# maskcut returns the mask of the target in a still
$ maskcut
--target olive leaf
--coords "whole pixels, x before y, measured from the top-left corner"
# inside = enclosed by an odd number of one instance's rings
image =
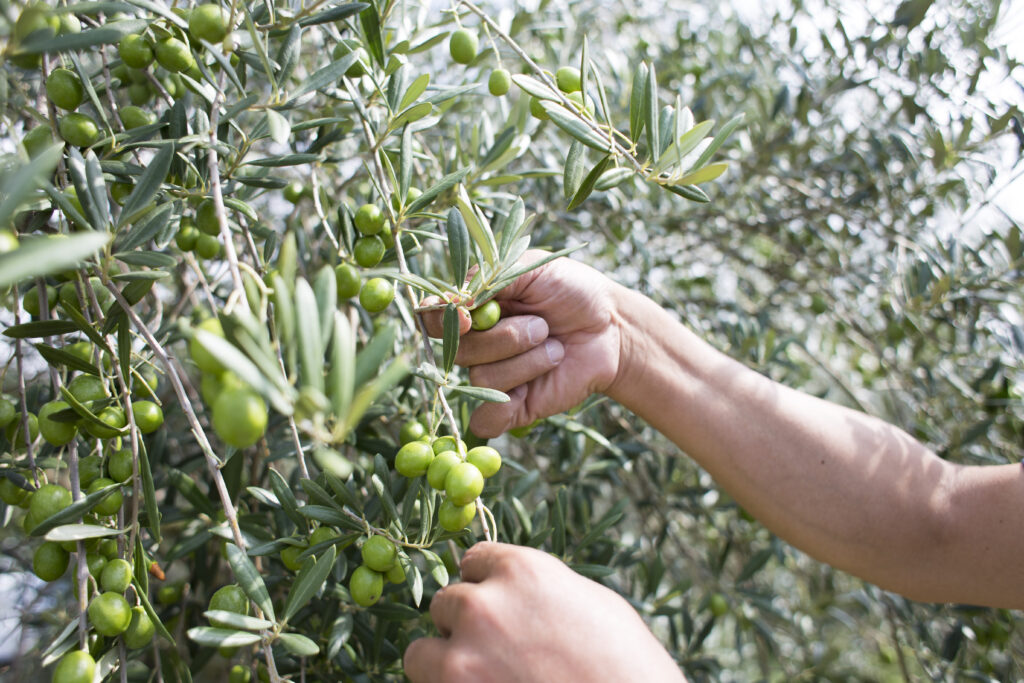
[[[459,343],[459,335],[460,317],[457,308],[454,304],[449,303],[445,308],[443,316],[443,366],[446,374],[450,373],[454,366]]]

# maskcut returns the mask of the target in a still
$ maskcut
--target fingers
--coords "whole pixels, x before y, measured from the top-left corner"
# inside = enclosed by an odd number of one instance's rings
[[[526,415],[526,398],[528,390],[526,385],[520,385],[506,392],[510,399],[508,403],[496,403],[486,402],[479,406],[471,416],[469,427],[473,434],[483,438],[496,438],[509,429],[529,422]]]
[[[443,334],[443,309],[426,311],[422,315],[428,334],[432,337],[440,338]],[[460,335],[464,335],[470,330],[472,322],[470,314],[466,309],[459,307],[457,310],[459,317]],[[420,305],[425,307],[430,306],[435,306],[445,302],[438,297],[432,296],[423,300]]]
[[[479,583],[501,572],[503,565],[520,549],[516,546],[504,543],[482,541],[473,545],[464,553],[460,566],[460,575],[463,582],[474,583]]]
[[[534,348],[548,338],[549,329],[546,321],[541,317],[528,315],[503,318],[492,329],[482,332],[473,332],[466,335],[460,342],[456,360],[460,365],[471,366],[490,363],[512,357]]]
[[[437,638],[421,638],[410,643],[406,650],[403,661],[406,676],[414,683],[428,683],[438,680],[442,670],[442,664],[450,647],[449,643],[443,639]]]
[[[470,367],[470,380],[473,385],[505,391],[526,383],[548,372],[560,364],[564,357],[564,346],[556,339],[549,339],[544,343],[524,353],[496,362]]]
[[[467,594],[478,588],[470,583],[453,583],[438,591],[431,600],[430,609],[431,618],[441,635],[446,638],[450,636],[455,627],[459,613],[467,598]]]

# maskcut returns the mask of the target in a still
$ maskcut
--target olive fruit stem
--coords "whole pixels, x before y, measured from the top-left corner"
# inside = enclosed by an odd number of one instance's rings
[[[22,347],[21,338],[15,338],[15,354],[18,395],[20,407],[21,431],[26,447],[26,452],[33,481],[37,490],[40,485],[32,444],[29,422]],[[12,287],[12,307],[15,325],[20,324],[21,302],[16,289]],[[13,448],[16,444],[11,444]]]
[[[218,142],[217,138],[220,110],[220,104],[226,84],[225,74],[222,69],[219,78],[218,87],[210,107],[210,116],[209,133],[210,143],[207,153],[207,162],[215,214],[218,221],[220,233],[232,278],[234,290],[243,294],[237,298],[247,304],[247,300],[244,296],[244,287],[239,268],[237,254],[235,250],[225,208],[221,184],[221,178],[218,155],[216,149]]]
[[[315,212],[324,227],[324,231],[335,250],[335,252],[340,254],[341,248],[337,239],[331,230],[323,208],[320,196],[320,183],[319,178],[315,168],[311,176],[311,192]]]

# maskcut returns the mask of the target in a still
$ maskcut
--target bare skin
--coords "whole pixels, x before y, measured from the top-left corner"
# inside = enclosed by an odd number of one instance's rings
[[[630,605],[613,591],[583,578],[552,556],[537,550],[496,543],[477,543],[465,553],[461,566],[462,581],[440,591],[431,602],[430,613],[442,637],[414,640],[405,654],[405,672],[414,683],[460,683],[570,681],[615,681],[644,683],[682,681],[682,674]]]
[[[1024,540],[1015,523],[1024,518],[1024,470],[1018,465],[971,467],[945,462],[901,430],[882,421],[779,385],[712,348],[647,297],[618,285],[589,267],[561,258],[523,276],[498,296],[503,318],[491,331],[466,333],[460,344],[458,362],[469,367],[472,383],[505,390],[513,400],[506,404],[485,404],[472,415],[471,429],[486,438],[575,406],[592,392],[607,394],[657,428],[708,471],[725,490],[776,534],[815,558],[915,600],[1024,608],[1024,586],[1018,578],[1024,559]],[[556,623],[564,607],[538,619],[538,623]],[[440,330],[440,319],[427,320],[432,333]]]

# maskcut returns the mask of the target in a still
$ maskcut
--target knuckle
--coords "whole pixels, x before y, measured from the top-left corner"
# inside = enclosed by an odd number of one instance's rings
[[[453,649],[442,662],[441,667],[441,680],[447,683],[468,683],[478,680],[474,675],[474,656],[463,648]]]
[[[483,366],[472,366],[469,370],[470,383],[475,386],[484,387],[490,387],[490,373],[488,369]]]
[[[484,591],[473,591],[463,595],[459,605],[459,617],[461,624],[469,628],[474,632],[485,632],[491,630],[498,621],[498,616],[494,607]]]

